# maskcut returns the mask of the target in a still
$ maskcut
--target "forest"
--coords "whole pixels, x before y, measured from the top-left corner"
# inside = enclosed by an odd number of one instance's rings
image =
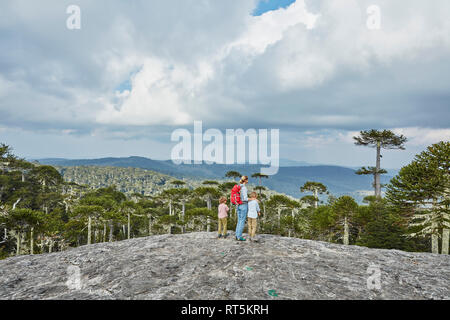
[[[12,146],[0,143],[0,259],[21,255],[49,253],[101,242],[110,242],[161,234],[176,234],[217,230],[217,203],[221,196],[228,196],[241,175],[250,175],[255,183],[248,188],[258,193],[262,211],[258,229],[259,234],[270,234],[373,248],[395,249],[407,251],[449,254],[450,219],[449,204],[450,182],[449,162],[450,156],[450,142],[444,141],[431,145],[408,164],[386,185],[381,185],[380,176],[386,172],[381,166],[381,149],[404,149],[406,138],[395,134],[388,130],[361,131],[354,139],[356,145],[375,148],[376,152],[376,167],[362,167],[356,174],[373,176],[374,195],[366,197],[362,203],[358,203],[349,195],[334,197],[320,181],[310,181],[297,187],[302,191],[311,194],[300,199],[276,193],[264,187],[264,181],[271,178],[261,173],[229,171],[222,181],[207,180],[194,184],[175,179],[167,182],[170,186],[150,195],[145,195],[141,192],[120,192],[114,184],[101,187],[66,181],[55,167],[28,162],[14,155]],[[228,228],[233,231],[236,224],[236,208],[231,206]]]

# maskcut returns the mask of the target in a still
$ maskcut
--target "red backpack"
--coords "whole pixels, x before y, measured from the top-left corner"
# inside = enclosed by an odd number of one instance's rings
[[[243,203],[240,196],[241,186],[238,184],[234,186],[231,191],[231,195],[230,199],[232,204],[239,205],[243,204]]]

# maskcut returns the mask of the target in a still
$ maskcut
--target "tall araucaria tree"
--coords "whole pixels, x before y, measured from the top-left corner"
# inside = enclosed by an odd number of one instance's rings
[[[375,196],[380,199],[381,195],[381,175],[387,172],[383,169],[381,169],[381,149],[396,149],[403,150],[405,149],[404,145],[407,141],[406,137],[402,135],[397,135],[389,130],[385,130],[381,131],[373,129],[369,131],[361,131],[359,136],[353,137],[356,145],[361,146],[367,146],[371,147],[376,148],[376,167],[367,169],[363,168],[356,173],[359,174],[369,174],[374,175],[374,180]]]
[[[269,176],[264,174],[259,173],[255,173],[250,177],[259,179],[259,185],[261,188],[262,184],[262,180],[263,178],[268,180]],[[259,193],[261,197],[261,189]]]

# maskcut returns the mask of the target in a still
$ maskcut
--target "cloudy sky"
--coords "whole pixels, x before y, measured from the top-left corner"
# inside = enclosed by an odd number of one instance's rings
[[[433,143],[450,138],[450,2],[446,0],[345,0],[280,0],[276,1],[242,0],[70,0],[1,0],[0,5],[0,141],[12,145],[19,156],[35,158],[51,157],[82,158],[135,155],[167,160],[174,143],[170,141],[171,132],[178,128],[192,129],[194,120],[202,120],[205,128],[257,128],[280,128],[280,158],[352,166],[374,164],[374,150],[353,146],[352,136],[362,129],[391,129],[410,138],[405,151],[385,151],[383,167],[396,168],[410,162],[414,155]],[[81,30],[67,29],[67,6],[75,4],[81,8]],[[379,31],[367,28],[369,5],[380,7],[381,22]]]

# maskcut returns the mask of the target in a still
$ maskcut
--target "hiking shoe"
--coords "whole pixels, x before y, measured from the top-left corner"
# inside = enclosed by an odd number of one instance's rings
[[[219,239],[222,238],[222,234],[219,234],[218,237]]]
[[[226,239],[228,236],[228,234],[226,234],[224,235],[221,236]]]
[[[243,237],[239,238],[240,239],[236,238],[237,241],[245,241],[247,240]]]

